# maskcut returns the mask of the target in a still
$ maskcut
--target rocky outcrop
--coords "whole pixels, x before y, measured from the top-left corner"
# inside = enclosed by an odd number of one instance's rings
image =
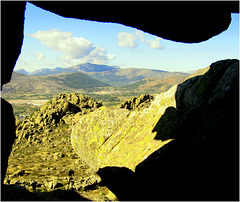
[[[148,108],[150,105],[153,99],[153,96],[152,96],[148,94],[143,94],[141,95],[136,97],[132,97],[131,99],[124,101],[120,104],[115,107],[118,108],[124,108],[130,110],[143,110],[144,108]]]
[[[39,110],[34,112],[31,116],[26,118],[18,125],[16,130],[19,143],[23,138],[27,139],[31,138],[32,140],[35,134],[44,133],[48,133],[55,127],[62,124],[67,123],[71,124],[72,119],[75,115],[80,116],[84,114],[87,114],[102,106],[102,104],[95,101],[88,96],[75,93],[68,94],[61,94],[51,100],[42,106]]]
[[[72,129],[71,139],[73,148],[77,153],[92,169],[96,171],[100,168],[107,166],[113,166],[126,167],[132,170],[150,154],[171,140],[172,139],[166,139],[158,141],[154,140],[156,134],[153,130],[157,122],[168,106],[175,106],[174,95],[176,88],[176,86],[169,91],[157,96],[150,106],[140,111],[135,111],[119,108],[121,109],[102,107],[90,114],[80,117],[79,119]],[[153,97],[149,95],[143,95],[139,97],[131,99],[125,102],[126,104],[124,108],[128,108],[128,107],[137,109],[149,102]]]
[[[91,114],[82,117],[74,127],[71,136],[73,148],[89,166],[98,171],[103,181],[117,196],[119,200],[238,200],[238,168],[239,156],[238,151],[239,127],[239,60],[224,60],[212,64],[208,72],[201,76],[193,77],[178,85],[173,87],[168,91],[157,96],[148,108],[140,112],[135,111],[129,112],[124,109],[116,109],[121,111],[117,111],[101,108]],[[120,118],[114,129],[108,130],[112,125],[111,120],[115,121]],[[120,114],[125,117],[123,122]]]

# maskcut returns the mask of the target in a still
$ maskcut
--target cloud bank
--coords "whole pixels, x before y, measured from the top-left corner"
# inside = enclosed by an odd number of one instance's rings
[[[162,38],[158,37],[157,36],[155,40],[149,39],[151,40],[145,40],[144,32],[138,30],[137,29],[135,33],[119,32],[118,35],[118,46],[125,48],[127,47],[131,48],[135,48],[139,46],[140,46],[140,42],[145,42],[145,46],[146,45],[153,49],[159,49],[159,50],[164,48],[164,46],[160,44],[160,40],[161,42]]]
[[[53,49],[54,50],[64,53],[64,54],[65,55],[60,58],[63,62],[74,64],[72,63],[90,62],[100,64],[105,64],[110,60],[112,60],[115,56],[111,54],[108,54],[106,50],[102,48],[98,47],[97,47],[90,41],[82,37],[73,37],[71,32],[64,32],[57,29],[51,29],[47,31],[39,31],[33,34],[29,34],[29,37],[30,36],[37,39],[43,44]]]

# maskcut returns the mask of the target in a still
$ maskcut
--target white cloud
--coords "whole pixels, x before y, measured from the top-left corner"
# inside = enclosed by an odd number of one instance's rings
[[[71,32],[64,32],[57,29],[50,29],[52,30],[44,31],[39,31],[33,34],[28,35],[39,40],[43,44],[57,51],[64,53],[64,56],[60,58],[65,62],[73,63],[74,61],[80,63],[84,61],[85,62],[97,61],[106,63],[113,58],[113,56],[107,53],[107,51],[102,48],[97,47],[90,41],[82,37],[73,37]]]
[[[159,37],[155,37],[157,38],[154,40],[151,39],[147,40],[146,41],[146,46],[147,44],[150,48],[155,49],[163,49],[164,47],[164,46],[160,44],[160,41],[163,39]]]
[[[40,53],[34,53],[34,54],[38,60],[44,60],[45,58],[44,54]]]
[[[140,46],[140,41],[143,42],[145,41],[145,44],[151,48],[154,49],[162,49],[165,47],[159,43],[163,39],[157,36],[155,40],[149,39],[150,40],[145,40],[145,36],[143,31],[138,30],[137,29],[135,33],[131,33],[123,32],[118,33],[118,45],[121,47],[126,47],[135,48],[139,46]]]
[[[118,34],[118,45],[121,47],[127,47],[134,48],[140,45],[137,43],[136,42],[137,38],[135,34],[133,33],[121,32],[119,33]]]
[[[97,47],[92,51],[91,51],[89,55],[86,55],[80,59],[76,58],[73,58],[67,55],[65,55],[59,58],[65,65],[76,65],[76,64],[88,62],[96,64],[105,64],[109,61],[115,58],[115,56],[111,54],[109,54],[102,48]]]
[[[97,47],[97,48],[94,49],[90,54],[85,56],[83,59],[84,60],[86,61],[84,62],[89,62],[99,64],[103,64],[108,63],[106,62],[115,58],[115,56],[111,54],[109,54],[102,48]]]

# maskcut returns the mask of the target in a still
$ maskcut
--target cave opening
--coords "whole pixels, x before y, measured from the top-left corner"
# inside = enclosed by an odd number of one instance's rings
[[[90,22],[94,24],[93,28],[94,27],[109,26],[109,25],[113,27],[113,29],[117,29],[116,26],[121,26],[120,32],[115,30],[115,37],[110,37],[106,34],[106,30],[103,30],[103,28],[99,28],[97,31],[92,28],[92,32],[83,34],[73,34],[74,32],[65,28],[71,25],[65,21],[66,27],[61,29],[58,27],[52,27],[48,26],[41,29],[37,27],[37,24],[40,28],[44,23],[39,22],[35,22],[36,26],[31,27],[37,30],[32,30],[25,34],[24,39],[30,39],[29,44],[33,46],[37,41],[36,49],[32,52],[28,52],[31,56],[29,61],[24,60],[24,55],[20,55],[17,65],[26,63],[33,64],[33,57],[37,61],[45,61],[44,65],[39,65],[35,70],[39,69],[38,67],[47,66],[46,64],[52,65],[53,64],[52,68],[47,68],[51,70],[55,68],[57,72],[60,71],[62,66],[61,64],[72,62],[76,62],[68,66],[65,67],[74,66],[76,67],[79,62],[82,63],[82,61],[90,66],[84,66],[85,70],[90,71],[89,75],[83,77],[82,72],[78,73],[77,78],[81,77],[83,81],[86,77],[90,79],[93,74],[90,70],[94,69],[94,65],[101,65],[97,68],[109,68],[115,72],[119,72],[119,67],[121,63],[117,65],[113,63],[114,59],[116,62],[116,52],[113,51],[119,50],[119,55],[125,58],[135,58],[138,52],[141,58],[147,57],[147,54],[150,54],[149,59],[144,62],[140,62],[142,66],[139,71],[147,70],[141,73],[144,74],[139,76],[134,80],[130,80],[128,84],[128,89],[136,89],[136,85],[140,90],[145,88],[144,84],[150,85],[151,90],[151,85],[155,85],[155,91],[159,92],[160,90],[164,91],[172,86],[174,82],[179,82],[182,78],[183,81],[186,77],[188,71],[193,70],[192,68],[185,70],[184,74],[178,76],[182,76],[177,79],[175,74],[174,81],[169,80],[171,84],[165,86],[161,83],[157,83],[157,81],[150,78],[148,78],[144,81],[142,81],[147,74],[150,74],[149,71],[155,76],[159,73],[165,73],[170,70],[176,72],[175,70],[171,70],[171,67],[162,70],[162,66],[158,69],[154,69],[154,66],[149,66],[145,63],[151,63],[148,61],[158,62],[156,58],[157,54],[160,60],[168,54],[163,51],[167,51],[172,48],[175,48],[176,55],[174,57],[170,57],[166,63],[171,63],[171,66],[178,65],[178,69],[180,66],[179,61],[183,60],[187,61],[187,59],[183,59],[184,57],[184,51],[177,51],[176,47],[180,46],[185,48],[186,52],[185,51],[186,58],[190,58],[189,61],[196,62],[197,58],[206,58],[206,55],[213,54],[217,54],[216,58],[212,58],[203,64],[199,64],[198,68],[203,68],[220,59],[224,59],[229,57],[225,55],[224,58],[222,56],[221,50],[226,49],[225,51],[228,53],[232,52],[235,54],[230,56],[232,58],[239,58],[239,43],[236,43],[237,39],[236,38],[240,37],[236,35],[231,35],[232,39],[235,39],[231,44],[221,41],[217,41],[222,35],[226,35],[227,31],[204,42],[197,44],[189,44],[177,43],[181,45],[178,45],[172,41],[167,40],[160,38],[160,34],[152,35],[145,33],[139,29],[132,28],[117,24],[103,23],[102,25],[98,25],[98,22]],[[69,173],[72,173],[73,166],[79,165],[83,167],[86,166],[78,158],[75,154],[70,154],[69,151],[73,151],[70,144],[68,144],[70,140],[69,137],[70,127],[63,124],[53,128],[49,127],[46,127],[48,122],[52,124],[57,124],[61,122],[59,118],[60,115],[66,115],[66,116],[62,123],[69,123],[73,120],[70,113],[67,112],[68,109],[71,112],[80,112],[80,109],[82,114],[87,114],[89,110],[90,112],[92,107],[96,107],[100,104],[96,102],[87,97],[77,97],[76,94],[71,94],[71,96],[65,96],[66,93],[74,92],[78,92],[75,87],[75,85],[80,85],[73,83],[78,79],[69,73],[65,75],[62,72],[61,76],[57,77],[57,78],[52,75],[40,75],[46,80],[38,85],[35,92],[27,95],[28,91],[17,93],[15,92],[11,95],[14,96],[19,95],[18,99],[26,99],[32,101],[37,97],[41,98],[37,100],[49,100],[52,96],[46,97],[47,96],[41,93],[44,89],[42,85],[45,85],[47,93],[52,90],[55,92],[59,92],[57,87],[65,85],[64,93],[58,96],[57,98],[62,99],[68,98],[67,103],[59,103],[57,99],[49,101],[42,109],[42,115],[38,116],[35,112],[34,119],[37,120],[37,125],[33,120],[29,120],[28,124],[24,124],[19,130],[23,130],[28,127],[31,129],[22,134],[22,137],[26,137],[25,143],[34,146],[28,151],[26,151],[26,147],[19,145],[14,150],[15,153],[19,148],[20,153],[18,155],[18,160],[23,159],[24,155],[29,155],[32,151],[32,155],[34,154],[37,160],[50,161],[53,165],[48,165],[46,166],[40,165],[38,169],[34,169],[30,167],[27,169],[23,172],[21,168],[17,162],[10,162],[11,165],[14,169],[11,174],[13,176],[20,176],[25,177],[32,172],[35,176],[39,176],[39,172],[52,173],[61,175],[61,182],[56,182],[56,179],[49,178],[46,183],[42,182],[38,182],[38,178],[31,178],[34,182],[30,187],[30,183],[18,182],[24,184],[32,189],[40,189],[45,190],[49,189],[54,188],[62,189],[62,185],[66,185],[70,188],[75,182],[75,189],[84,190],[88,189],[89,184],[84,184],[87,186],[85,187],[77,181],[72,180],[73,174],[67,178],[65,175],[70,175]],[[112,96],[113,93],[119,93],[119,88],[112,90],[111,87],[104,84],[104,80],[96,84],[95,79],[90,81],[96,85],[96,88],[105,88],[101,92],[106,102],[114,102],[120,104],[123,99],[116,96]],[[135,74],[137,74],[135,70],[138,66],[138,62],[135,66],[131,64],[131,69],[123,68],[125,77],[130,77]],[[108,47],[106,42],[99,36],[106,35],[109,41],[112,40],[115,42],[115,49],[111,47]],[[54,164],[55,160],[60,162],[64,165],[66,169],[59,171],[57,164]],[[84,100],[84,106],[80,106],[83,108],[73,106],[69,100],[78,104],[80,103],[80,100]],[[57,132],[60,140],[55,142],[49,135],[54,134],[52,133]],[[45,148],[44,152],[39,155],[36,155],[40,150],[37,145],[43,143]],[[90,33],[94,34],[98,33],[99,41],[93,41]],[[103,188],[101,190],[101,196],[107,195],[109,196],[109,191]],[[57,149],[61,141],[64,145],[63,152],[59,152]],[[27,87],[31,87],[38,83],[33,78]],[[79,169],[74,169],[74,176],[85,174],[87,173],[80,173]],[[25,50],[28,49],[24,40],[22,48],[22,54],[24,54]],[[93,184],[99,182],[99,178],[95,176],[89,181],[93,180]],[[195,56],[191,57],[191,52],[195,52],[190,49],[192,48],[199,52]],[[122,82],[123,77],[117,77],[118,78],[114,81],[111,83]],[[48,90],[52,85],[55,81],[58,85],[53,89]],[[53,104],[59,105],[59,109],[61,108],[62,110],[54,110]],[[238,19],[238,14],[232,14],[232,20]],[[67,157],[73,161],[70,163],[65,161],[66,157]],[[232,44],[235,44],[234,50],[229,51]],[[132,92],[128,92],[128,98],[135,94]],[[47,106],[51,113],[44,113]],[[47,16],[43,17],[51,23],[51,19]],[[210,43],[208,51],[202,51],[206,50],[207,44],[209,41]],[[218,48],[211,49],[214,44],[218,44]],[[131,109],[132,106],[122,103],[127,108]],[[237,21],[232,21],[232,24],[239,24],[239,20]],[[91,148],[97,148],[96,144],[92,144]],[[234,33],[231,26],[227,29]],[[34,4],[27,3],[27,7],[32,6]],[[54,58],[56,62],[53,62],[48,58]],[[129,67],[128,63],[128,59],[125,63],[126,67]],[[69,91],[69,85],[71,89],[75,89],[77,91]],[[129,102],[136,103],[137,98]],[[83,24],[88,22],[84,20],[80,20]],[[113,62],[106,66],[108,60]],[[31,166],[32,159],[29,159],[29,165]],[[199,53],[204,53],[203,57],[200,57]],[[13,80],[15,79],[14,72],[11,79]],[[169,30],[169,38],[171,39],[172,36]],[[40,136],[32,135],[36,132]],[[48,150],[51,150],[52,154],[50,156]],[[54,12],[59,12],[61,15],[61,9]],[[56,119],[58,123],[53,122],[51,121]],[[90,172],[91,175],[92,173],[87,169],[83,171]],[[92,89],[92,85],[86,90]],[[101,97],[97,93],[96,98]],[[37,75],[31,77],[36,78],[39,76]],[[148,29],[148,25],[145,25],[147,31]],[[45,49],[47,52],[40,52]],[[56,51],[58,53],[53,53],[52,50]],[[10,182],[13,179],[6,179]],[[29,15],[34,14],[29,11]],[[135,24],[129,20],[130,24]],[[12,182],[16,183],[15,178]],[[45,9],[44,4],[41,7]],[[56,18],[60,17],[54,14]],[[23,79],[24,75],[20,75],[23,77],[19,79]],[[147,93],[150,91],[141,91]],[[93,18],[97,19],[97,15]],[[197,50],[197,46],[201,48]],[[143,51],[147,49],[147,53]],[[21,87],[20,83],[17,87]],[[44,124],[44,119],[47,121]],[[51,2],[49,5],[51,9]],[[60,5],[57,9],[62,7]],[[113,43],[107,42],[111,45]],[[110,94],[105,95],[106,92]],[[19,111],[24,110],[20,108]],[[97,74],[101,75],[98,71]],[[101,19],[99,16],[99,22]],[[225,21],[229,21],[229,17],[228,19]],[[116,22],[120,21],[116,19]],[[157,27],[154,24],[153,27]],[[236,31],[236,27],[233,29]],[[153,29],[149,29],[149,32]],[[201,40],[200,38],[195,40]],[[63,63],[59,63],[60,60]],[[184,66],[187,64],[181,64]],[[177,72],[179,74],[179,68]],[[109,77],[112,77],[111,73]],[[165,83],[169,82],[165,80]],[[139,82],[137,84],[134,82]],[[97,92],[96,90],[92,92]],[[150,101],[152,99],[149,97]],[[90,18],[88,19],[95,20]],[[51,13],[47,11],[49,14]],[[109,20],[110,22],[113,20]],[[157,53],[154,51],[158,51]],[[159,56],[161,53],[161,57]],[[20,69],[20,65],[18,69]],[[66,82],[66,78],[68,79]],[[85,85],[87,84],[85,81]],[[143,96],[143,100],[145,99]],[[91,65],[88,64],[95,64]],[[125,173],[129,174],[128,172]],[[3,90],[4,93],[4,87]]]

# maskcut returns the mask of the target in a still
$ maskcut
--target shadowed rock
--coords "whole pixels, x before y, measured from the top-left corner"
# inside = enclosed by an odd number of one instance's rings
[[[69,2],[36,2],[34,1],[30,3],[65,17],[69,17],[104,22],[111,22],[120,23],[124,25],[133,27],[164,38],[176,41],[192,43],[206,40],[217,34],[218,34],[227,29],[231,21],[230,12],[238,12],[238,3],[228,2],[169,2],[165,1],[161,2],[152,1],[146,2],[93,2]],[[88,8],[95,9],[92,13]],[[151,11],[146,14],[144,11]],[[160,22],[160,26],[155,26],[159,24]]]
[[[5,100],[1,98],[1,182],[2,184],[6,173],[6,172],[8,164],[8,158],[11,152],[12,146],[14,142],[16,137],[15,130],[15,118],[13,113],[13,109],[10,103],[9,103]]]
[[[76,192],[75,191],[65,190],[56,190],[49,192],[42,192],[38,193],[30,192],[25,188],[17,185],[2,185],[1,190],[2,195],[1,200],[6,201],[54,201],[89,201],[88,199],[81,196]]]
[[[212,64],[209,71],[202,76],[198,76],[187,80],[178,86],[175,96],[176,98],[176,108],[172,106],[168,108],[158,121],[153,131],[157,132],[155,139],[160,139],[173,138],[173,140],[154,152],[143,161],[136,168],[135,173],[125,168],[106,167],[99,170],[99,174],[106,185],[117,191],[116,194],[119,200],[224,200],[239,200],[239,194],[239,121],[239,60],[224,60]],[[130,186],[123,189],[126,184]]]

